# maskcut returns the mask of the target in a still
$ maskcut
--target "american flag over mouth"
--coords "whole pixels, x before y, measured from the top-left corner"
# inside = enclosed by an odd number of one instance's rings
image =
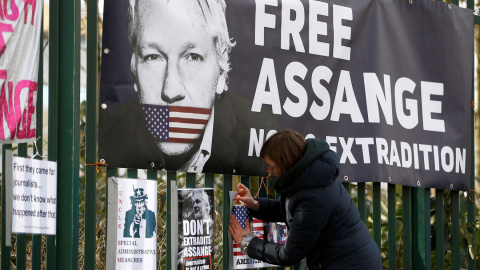
[[[143,108],[147,127],[151,134],[158,140],[166,142],[187,143],[192,143],[201,136],[209,119],[212,109],[198,108],[178,106],[165,106],[145,104],[144,103]]]

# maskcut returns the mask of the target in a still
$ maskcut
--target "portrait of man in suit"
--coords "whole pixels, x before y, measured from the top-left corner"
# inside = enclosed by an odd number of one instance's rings
[[[99,144],[100,158],[104,158],[109,166],[118,167],[165,169],[192,172],[209,172],[233,174],[261,174],[264,170],[257,155],[249,153],[251,129],[278,130],[282,127],[280,117],[271,113],[268,108],[259,113],[251,112],[252,100],[228,89],[228,73],[230,69],[229,54],[235,44],[229,36],[225,15],[225,0],[201,0],[197,1],[181,0],[172,1],[164,0],[130,0],[128,10],[128,39],[131,50],[130,68],[134,79],[134,88],[138,97],[115,107],[101,110],[101,120]]]
[[[183,269],[185,262],[192,260],[204,260],[203,265],[208,265],[212,262],[213,258],[215,228],[214,224],[215,210],[212,188],[196,188],[192,189],[178,189],[179,209],[179,236],[178,240],[179,246],[178,259],[177,264],[179,269]],[[197,256],[193,254],[197,251]]]
[[[134,195],[130,196],[132,207],[125,213],[124,237],[143,238],[149,238],[153,237],[156,231],[156,220],[154,211],[149,210],[146,204],[148,197],[143,188],[138,188],[133,190]]]

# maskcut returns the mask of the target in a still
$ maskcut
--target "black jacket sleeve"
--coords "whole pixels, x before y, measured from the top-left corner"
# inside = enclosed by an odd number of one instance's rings
[[[320,233],[325,226],[332,211],[336,203],[337,198],[334,194],[339,191],[330,189],[335,189],[335,185],[329,185],[318,189],[317,192],[301,191],[291,196],[289,199],[293,205],[289,206],[292,216],[286,218],[292,218],[289,221],[290,227],[290,231],[285,244],[283,245],[273,243],[256,238],[252,239],[248,246],[248,255],[252,258],[259,259],[276,265],[289,266],[300,262],[311,250],[320,237]]]

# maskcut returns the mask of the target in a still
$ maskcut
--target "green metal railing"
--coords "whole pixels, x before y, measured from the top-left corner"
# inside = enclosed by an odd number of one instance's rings
[[[98,269],[97,238],[97,181],[98,173],[95,166],[85,166],[85,239],[83,256],[79,256],[79,213],[80,97],[80,0],[65,1],[51,0],[49,23],[49,61],[48,160],[58,162],[58,173],[57,236],[49,236],[18,234],[12,236],[12,246],[6,246],[5,211],[1,211],[1,269],[52,269],[77,269],[82,259],[84,269]],[[468,197],[460,196],[460,192],[429,189],[418,187],[402,187],[391,184],[385,178],[386,188],[382,188],[380,183],[343,183],[347,190],[356,201],[362,219],[371,229],[372,237],[381,249],[385,268],[396,269],[402,264],[404,269],[446,269],[446,264],[453,269],[459,269],[462,264],[462,229],[470,234],[472,248],[476,249],[475,237],[476,229],[470,225],[475,223],[475,203],[471,202],[475,197],[469,193]],[[85,164],[94,164],[98,161],[96,151],[97,147],[98,83],[98,14],[97,1],[87,0],[87,99],[85,140],[86,144]],[[258,188],[258,177],[224,175],[222,184],[223,194],[221,212],[228,213],[230,208],[228,193],[238,181],[253,188]],[[43,116],[42,87],[39,87],[37,98],[37,140],[42,146]],[[31,147],[26,144],[3,144],[2,149],[2,158],[7,150],[11,150],[19,156],[27,157]],[[228,237],[228,215],[223,215],[223,237],[222,256],[227,259],[229,254]],[[177,172],[166,172],[167,202],[171,199],[171,180],[177,181]],[[196,175],[187,173],[185,177],[185,186],[191,188],[196,187]],[[205,174],[204,187],[215,187],[214,174]],[[166,262],[166,269],[175,269],[170,254],[177,251],[167,250]],[[5,182],[9,180],[2,174],[1,206],[5,206]],[[169,234],[171,224],[167,223],[166,247],[171,247],[175,237]],[[38,85],[43,85],[43,57],[40,57]],[[468,270],[476,269],[476,257],[467,256]],[[159,181],[158,171],[147,170],[147,179]],[[119,175],[116,169],[107,168],[106,177]],[[134,178],[138,176],[137,170],[127,170],[127,177]],[[228,260],[224,259],[218,268],[228,269]],[[467,0],[467,8],[474,10],[474,0]],[[262,189],[259,197],[273,196]],[[171,206],[167,203],[167,217],[172,215]],[[480,17],[475,15],[474,24],[480,24]],[[2,160],[2,171],[5,171],[5,160]],[[471,186],[475,187],[475,179],[471,178]],[[459,222],[466,214],[466,223]],[[472,177],[474,173],[474,162],[472,158]],[[452,0],[452,4],[458,5],[458,0]],[[42,155],[42,147],[38,147],[39,154]],[[401,193],[401,203],[397,198]],[[474,96],[472,88],[472,101]],[[472,133],[472,146],[474,141]]]

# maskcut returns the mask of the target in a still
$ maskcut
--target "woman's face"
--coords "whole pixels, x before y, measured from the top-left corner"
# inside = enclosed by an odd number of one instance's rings
[[[277,166],[270,158],[267,154],[264,158],[265,162],[267,165],[267,172],[277,178],[281,176],[281,171]]]

